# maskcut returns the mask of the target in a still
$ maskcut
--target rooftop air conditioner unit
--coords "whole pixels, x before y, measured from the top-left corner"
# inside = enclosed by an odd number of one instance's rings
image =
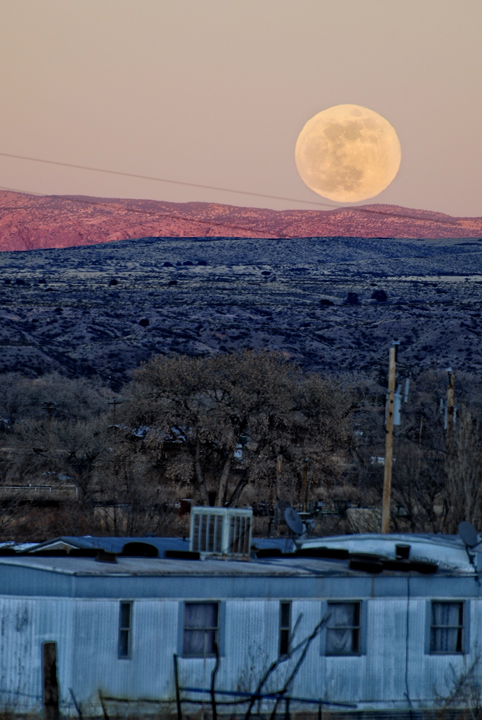
[[[191,511],[190,544],[190,551],[199,552],[203,555],[213,555],[232,556],[238,558],[249,558],[252,534],[252,519],[253,513],[252,509],[201,507],[194,507]]]

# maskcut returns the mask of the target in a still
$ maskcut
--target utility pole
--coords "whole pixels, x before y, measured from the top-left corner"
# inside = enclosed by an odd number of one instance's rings
[[[122,404],[122,400],[119,400],[115,399],[113,400],[108,402],[112,407],[112,425],[115,426],[116,422],[116,407],[121,404]]]
[[[390,508],[391,486],[393,451],[394,406],[395,394],[396,361],[398,342],[396,339],[390,348],[389,361],[389,375],[388,392],[386,410],[386,439],[385,452],[384,475],[383,499],[382,512],[382,533],[388,533],[390,525]]]

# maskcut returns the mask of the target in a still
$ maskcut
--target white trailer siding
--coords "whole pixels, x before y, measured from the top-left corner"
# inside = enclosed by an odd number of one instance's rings
[[[128,702],[133,712],[158,712],[158,704],[175,702],[173,658],[177,654],[180,685],[208,689],[215,660],[211,657],[183,657],[184,606],[186,602],[219,602],[219,644],[221,657],[216,682],[217,689],[252,692],[270,664],[278,657],[280,645],[280,602],[290,602],[294,647],[309,635],[329,610],[329,602],[360,602],[360,655],[326,656],[325,628],[312,643],[303,664],[290,689],[290,695],[333,702],[355,703],[358,710],[382,711],[434,708],[435,694],[447,695],[452,674],[463,673],[474,661],[482,644],[481,592],[476,571],[441,572],[425,576],[415,573],[384,572],[374,577],[368,573],[349,570],[347,562],[289,558],[246,562],[211,560],[193,562],[126,558],[111,565],[84,558],[0,558],[0,622],[2,651],[0,655],[0,705],[15,712],[39,712],[42,707],[42,643],[57,643],[57,671],[61,695],[61,712],[67,716],[77,716],[73,698],[81,705],[85,717],[101,714],[100,697],[115,709]],[[467,643],[464,654],[430,654],[429,647],[431,600],[463,601]],[[132,602],[129,657],[119,657],[119,603]],[[280,664],[264,690],[280,690],[296,662],[297,656]],[[482,686],[482,668],[478,666],[475,675]]]

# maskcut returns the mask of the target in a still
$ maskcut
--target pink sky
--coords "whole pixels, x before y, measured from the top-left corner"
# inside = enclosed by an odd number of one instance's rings
[[[400,172],[390,187],[371,201],[469,216],[482,215],[482,0],[191,0],[0,0],[0,152],[252,193],[248,195],[136,179],[9,158],[0,156],[0,186],[39,193],[149,198],[183,202],[197,200],[282,209],[315,207],[303,202],[328,203],[304,186],[295,169],[294,148],[298,134],[309,117],[333,105],[351,103],[366,106],[386,117],[398,133],[403,153]],[[290,200],[268,200],[255,194],[279,196]]]

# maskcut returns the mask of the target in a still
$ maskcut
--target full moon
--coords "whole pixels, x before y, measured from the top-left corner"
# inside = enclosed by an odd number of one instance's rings
[[[361,106],[347,104],[332,107],[320,112],[309,120],[300,133],[296,144],[295,155],[296,165],[301,178],[310,189],[324,197],[337,202],[358,202],[378,195],[393,181],[399,169],[401,158],[400,142],[395,130],[389,122],[376,112]]]

